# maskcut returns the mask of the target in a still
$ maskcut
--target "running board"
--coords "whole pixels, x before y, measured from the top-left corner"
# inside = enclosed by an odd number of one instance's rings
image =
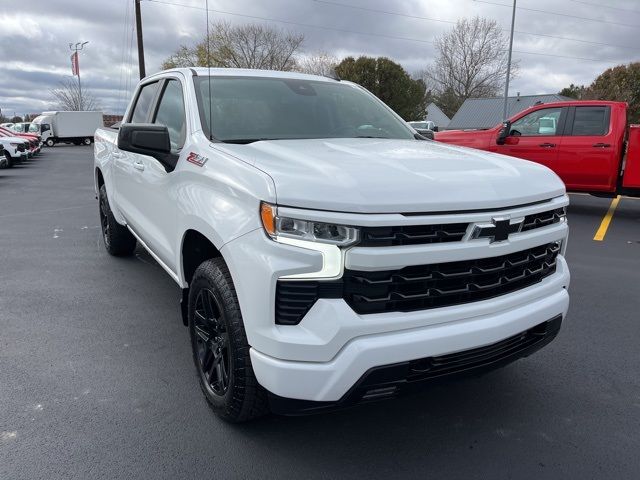
[[[181,282],[177,274],[170,269],[150,248],[136,233],[128,224],[126,224],[127,228],[136,239],[145,249],[152,257],[169,275],[178,285],[182,289],[188,288],[188,285]]]

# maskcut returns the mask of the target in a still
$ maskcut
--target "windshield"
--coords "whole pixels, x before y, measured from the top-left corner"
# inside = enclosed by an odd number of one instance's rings
[[[211,110],[213,117],[213,137],[223,142],[240,143],[271,139],[348,138],[377,138],[414,139],[411,130],[379,101],[363,90],[348,84],[333,82],[295,79],[255,77],[212,77],[210,86],[213,99]],[[194,77],[203,130],[208,136],[210,122],[208,77]]]
[[[31,133],[37,133],[39,130],[39,125],[34,123],[31,123],[29,126],[29,130],[27,130]]]

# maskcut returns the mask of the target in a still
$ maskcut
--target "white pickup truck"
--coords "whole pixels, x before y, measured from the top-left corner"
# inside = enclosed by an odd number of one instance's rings
[[[95,182],[105,247],[113,255],[130,255],[140,243],[182,289],[183,322],[189,327],[194,362],[203,393],[215,412],[228,421],[244,421],[271,411],[291,414],[313,412],[391,397],[429,385],[441,379],[482,372],[530,354],[554,339],[568,310],[569,272],[564,257],[568,232],[565,210],[568,202],[563,183],[547,168],[527,161],[425,140],[371,93],[350,82],[303,74],[253,70],[195,68],[164,71],[141,80],[119,130],[100,128],[95,133]]]

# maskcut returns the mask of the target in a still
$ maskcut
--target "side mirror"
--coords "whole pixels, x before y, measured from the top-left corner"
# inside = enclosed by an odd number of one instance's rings
[[[511,122],[507,120],[503,124],[502,128],[500,130],[496,139],[496,143],[499,145],[504,145],[509,134],[511,129]]]
[[[129,123],[121,125],[118,134],[118,147],[120,150],[152,156],[157,158],[158,155],[163,156],[170,153],[170,140],[168,130],[166,126],[157,124],[134,124]]]
[[[437,132],[439,131],[439,127],[434,125],[432,129],[433,132]]]
[[[157,159],[169,171],[174,170],[177,160],[177,155],[171,153],[171,146],[169,133],[166,125],[154,124],[142,124],[122,123],[118,132],[118,148],[121,150],[150,156]]]

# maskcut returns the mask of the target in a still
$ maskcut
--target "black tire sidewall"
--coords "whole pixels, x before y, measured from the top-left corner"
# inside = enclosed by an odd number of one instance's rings
[[[234,353],[236,340],[228,321],[229,315],[233,313],[228,310],[234,307],[223,300],[220,292],[218,283],[214,279],[207,275],[197,275],[192,283],[189,294],[189,332],[192,351],[192,355],[201,388],[207,399],[215,411],[223,411],[228,409],[229,405],[229,401],[235,386],[236,378],[235,372],[236,362]],[[208,388],[202,375],[201,369],[199,367],[199,360],[197,352],[197,342],[193,319],[196,301],[199,292],[204,289],[209,289],[220,303],[224,311],[224,320],[226,329],[229,336],[229,347],[230,351],[229,360],[230,369],[229,376],[229,383],[226,393],[221,396],[214,393]]]
[[[193,358],[200,386],[210,407],[222,419],[229,422],[236,423],[254,419],[267,414],[269,410],[266,392],[258,383],[251,365],[250,352],[239,304],[229,269],[221,256],[203,262],[197,269],[190,283],[188,311],[189,328]],[[198,293],[205,288],[210,290],[219,301],[224,314],[224,320],[229,340],[229,363],[230,367],[229,386],[224,395],[212,395],[210,390],[204,383],[197,353],[194,324],[193,320]]]
[[[118,223],[112,213],[104,183],[99,190],[99,216],[102,235],[106,250],[112,255],[117,256],[128,256],[134,252],[136,245],[136,240],[126,227]],[[109,225],[108,242],[106,236],[102,224],[102,215],[104,214]],[[103,200],[105,205],[105,212],[102,211],[102,206]]]

